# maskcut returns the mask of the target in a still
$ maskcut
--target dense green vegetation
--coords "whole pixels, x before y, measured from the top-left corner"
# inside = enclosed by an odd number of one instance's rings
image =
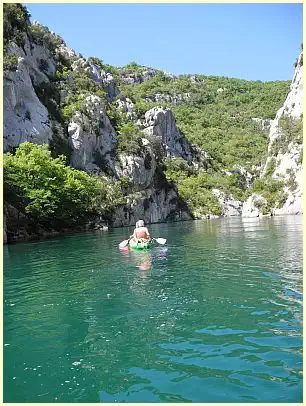
[[[105,85],[94,81],[89,72],[72,69],[72,64],[82,56],[65,57],[55,51],[64,42],[59,36],[52,34],[47,27],[30,24],[28,10],[20,4],[4,4],[4,70],[15,70],[17,66],[17,57],[8,53],[8,45],[23,46],[27,34],[31,43],[45,46],[56,63],[55,75],[48,74],[48,61],[41,59],[38,66],[50,81],[34,85],[36,93],[48,110],[54,137],[48,151],[45,147],[31,147],[27,144],[17,149],[16,155],[7,154],[5,158],[5,184],[7,196],[29,215],[46,222],[65,223],[83,221],[93,215],[106,215],[114,207],[112,194],[101,179],[70,168],[66,163],[70,153],[67,130],[69,123],[76,112],[88,115],[84,100],[89,95],[98,95],[105,105],[107,114],[116,132],[116,158],[122,153],[145,156],[146,150],[143,144],[143,134],[136,120],[143,119],[146,111],[155,106],[168,107],[173,111],[178,129],[191,144],[196,144],[209,155],[208,169],[199,169],[180,158],[164,159],[159,141],[154,136],[149,139],[158,163],[158,170],[164,185],[175,185],[181,197],[193,211],[200,214],[221,213],[220,204],[211,191],[216,188],[238,200],[246,200],[252,192],[260,193],[266,198],[265,212],[284,201],[283,182],[270,179],[276,164],[275,158],[270,161],[265,178],[256,181],[251,189],[247,189],[243,176],[233,172],[233,165],[240,165],[253,175],[257,173],[257,167],[265,162],[267,157],[268,141],[267,134],[253,118],[272,119],[285,99],[290,85],[289,81],[262,82],[223,77],[196,75],[182,75],[175,77],[133,62],[121,68],[109,65],[97,57],[88,58],[87,63],[93,64],[112,75],[121,91],[117,99],[109,104]],[[283,118],[281,122],[282,133],[272,146],[272,155],[285,151],[291,141],[302,144],[302,121]],[[118,108],[116,101],[127,96],[133,101],[136,117],[131,120],[126,113]],[[120,183],[110,184],[121,200],[120,187],[126,193],[129,185],[128,179],[121,179]],[[94,129],[88,116],[83,123],[90,126],[94,136],[99,136],[99,122]],[[141,83],[125,84],[126,77],[138,79]],[[79,191],[80,198],[75,200],[72,194],[73,188]],[[155,102],[156,94],[161,95],[161,101]],[[28,179],[25,173],[32,174]],[[140,77],[145,74],[146,80]]]
[[[284,190],[285,182],[280,180],[275,180],[268,176],[256,180],[252,188],[252,192],[257,193],[261,195],[265,198],[266,202],[260,207],[264,215],[265,214],[271,214],[272,208],[276,207],[279,208],[283,206],[286,201],[288,194]]]
[[[222,174],[211,169],[206,172],[197,173],[196,169],[181,158],[177,158],[175,159],[167,159],[165,163],[165,171],[168,181],[176,183],[180,196],[185,200],[186,200],[192,210],[202,214],[208,214],[212,213],[217,214],[221,213],[221,209],[218,201],[212,192],[212,189],[219,189],[228,195],[232,195],[233,198],[239,200],[246,200],[250,194],[250,189],[247,189],[242,180],[241,175],[234,173],[229,176],[225,176]]]
[[[178,127],[185,136],[193,143],[198,144],[201,148],[209,153],[220,167],[229,169],[235,164],[239,164],[250,170],[254,164],[260,164],[266,157],[268,141],[266,135],[252,119],[256,117],[263,119],[273,119],[277,110],[282,104],[288,91],[290,82],[286,81],[267,82],[251,81],[220,77],[197,75],[192,81],[190,76],[184,75],[173,79],[159,72],[156,76],[140,84],[122,86],[122,92],[136,104],[136,112],[141,116],[147,109],[157,104],[171,107],[174,112]],[[149,98],[158,93],[168,95],[188,95],[182,104],[174,106],[166,102],[159,103],[145,102],[145,97]]]
[[[124,201],[118,182],[106,181],[99,177],[72,168],[66,165],[66,160],[63,155],[53,159],[47,145],[41,146],[25,142],[18,147],[15,154],[8,153],[4,154],[4,190],[6,202],[17,208],[22,212],[26,213],[30,218],[49,227],[61,228],[65,226],[69,227],[83,224],[90,219],[101,216],[106,217],[118,205]]]

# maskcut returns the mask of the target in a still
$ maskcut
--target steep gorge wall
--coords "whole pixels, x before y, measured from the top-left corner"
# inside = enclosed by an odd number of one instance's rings
[[[56,48],[51,50],[46,44],[35,41],[26,34],[24,46],[11,45],[8,52],[18,57],[17,69],[4,72],[4,152],[12,151],[22,143],[28,141],[38,144],[54,144],[60,142],[69,148],[69,163],[72,167],[110,179],[120,180],[127,199],[126,204],[119,207],[113,214],[111,221],[114,226],[133,225],[141,216],[147,223],[210,217],[213,213],[203,215],[191,210],[179,195],[176,185],[167,180],[163,168],[164,160],[184,160],[196,174],[210,170],[212,165],[211,158],[208,153],[188,141],[178,127],[171,107],[161,107],[157,105],[147,110],[140,119],[132,101],[121,93],[120,86],[141,84],[159,75],[159,71],[149,68],[141,70],[121,69],[119,78],[103,69],[100,64],[83,58],[73,50],[67,47],[64,41],[37,22],[37,27],[48,36],[57,38],[58,42]],[[269,156],[259,177],[265,177],[271,166],[271,160],[276,163],[271,178],[281,179],[288,183],[284,190],[288,195],[282,207],[273,207],[273,214],[296,214],[302,212],[303,181],[302,177],[303,169],[301,158],[303,147],[294,137],[280,150],[275,151],[275,141],[284,138],[281,122],[284,117],[296,120],[301,120],[303,100],[302,53],[298,60],[294,76],[287,99],[274,120],[252,119],[269,130]],[[87,92],[80,98],[82,102],[80,108],[74,109],[66,123],[55,117],[48,104],[41,99],[39,89],[57,86],[55,79],[59,63],[64,60],[66,77],[57,90],[58,106],[67,98],[74,96],[73,87],[77,79],[76,74],[92,80],[99,92]],[[261,206],[265,199],[260,195],[254,194],[245,202],[223,192],[212,185],[212,195],[219,203],[222,215],[229,216],[241,215],[246,216],[257,216],[262,214]],[[113,118],[109,112],[110,105],[116,114],[133,124],[136,133],[141,134],[141,143],[137,152],[125,151],[118,151],[118,142],[120,135]],[[240,165],[234,165],[231,171],[220,170],[225,176],[238,175],[245,189],[250,189],[256,177],[256,171],[251,174]],[[153,95],[151,99],[158,103],[159,95]],[[175,104],[170,96],[166,96],[167,102]],[[16,212],[13,207],[9,209],[9,216]],[[24,228],[27,219],[21,213]],[[16,221],[9,221],[6,223],[17,225]],[[54,130],[61,127],[61,131]]]
[[[129,183],[126,189],[128,196],[126,205],[119,208],[113,215],[112,224],[116,226],[134,224],[140,215],[148,222],[166,221],[168,218],[175,219],[191,218],[186,205],[180,203],[175,187],[168,184],[158,167],[158,159],[155,152],[157,146],[163,156],[182,156],[201,165],[203,157],[198,151],[194,151],[185,138],[177,130],[172,112],[166,109],[153,109],[147,112],[145,121],[139,127],[144,136],[142,140],[143,147],[139,155],[123,152],[116,155],[117,134],[106,112],[106,105],[121,93],[111,74],[105,72],[98,66],[82,59],[62,41],[55,54],[71,60],[72,72],[88,73],[95,82],[99,84],[106,94],[106,101],[94,93],[85,97],[82,110],[74,112],[65,131],[60,134],[64,142],[69,145],[70,151],[69,163],[72,167],[94,173],[107,178],[119,179],[126,177]],[[55,120],[37,95],[37,88],[50,86],[57,68],[57,59],[46,46],[31,42],[26,33],[24,47],[12,45],[7,52],[18,57],[17,69],[13,71],[6,71],[4,78],[4,152],[12,151],[26,140],[36,144],[51,144],[58,141],[57,136],[54,131],[54,123],[61,127],[63,124]],[[5,214],[6,225],[15,229],[10,231],[11,239],[25,238],[29,238],[32,229],[27,228],[27,216],[8,204]],[[116,103],[119,110],[126,104],[132,109],[132,103]],[[60,92],[61,98],[67,97],[69,90]],[[22,227],[18,231],[18,221],[22,217]],[[148,71],[149,78],[155,72]]]
[[[283,182],[283,191],[285,198],[272,208],[272,215],[297,214],[303,214],[303,144],[302,122],[303,118],[303,51],[299,56],[288,95],[283,105],[278,111],[274,120],[272,121],[269,132],[269,137],[268,156],[265,164],[260,174],[260,178],[269,178]],[[253,194],[244,204],[242,210],[242,216],[247,217],[255,217],[262,214],[262,210],[265,200],[261,195]]]

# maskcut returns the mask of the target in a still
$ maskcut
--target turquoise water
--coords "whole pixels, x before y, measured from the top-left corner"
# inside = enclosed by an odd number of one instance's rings
[[[4,402],[282,402],[302,402],[302,217],[291,216],[281,218],[243,219],[239,218],[154,225],[149,227],[154,236],[168,238],[167,248],[156,246],[149,252],[119,252],[118,243],[131,233],[132,229],[118,229],[103,233],[87,233],[43,241],[4,246]]]

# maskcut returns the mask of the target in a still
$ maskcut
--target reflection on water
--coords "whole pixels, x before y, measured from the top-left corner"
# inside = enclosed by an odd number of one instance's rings
[[[129,263],[135,265],[135,267],[142,271],[147,271],[151,268],[152,262],[152,257],[151,252],[147,251],[135,251],[131,250],[127,247],[119,250],[124,257],[125,261],[125,263]]]
[[[152,234],[168,239],[167,247],[156,246],[148,251],[119,251],[118,244],[131,230],[119,229],[103,234],[87,234],[5,247],[4,356],[5,365],[4,396],[7,402],[264,402],[302,402],[302,222],[300,217],[286,218],[238,219],[227,219],[151,225]]]
[[[127,247],[120,249],[121,255],[123,256],[125,264],[131,264],[137,268],[142,271],[148,271],[152,266],[152,250],[131,250]],[[154,249],[155,257],[160,260],[163,259],[167,259],[168,248],[164,247],[157,247]]]

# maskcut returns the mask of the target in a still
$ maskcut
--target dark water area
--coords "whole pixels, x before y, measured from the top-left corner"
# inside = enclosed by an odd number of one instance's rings
[[[4,402],[13,402],[302,402],[302,247],[302,216],[247,219],[238,218],[150,225],[149,229],[155,237],[168,238],[167,246],[155,246],[148,252],[119,251],[118,244],[133,231],[125,228],[102,233],[87,233],[41,241],[4,246]]]

